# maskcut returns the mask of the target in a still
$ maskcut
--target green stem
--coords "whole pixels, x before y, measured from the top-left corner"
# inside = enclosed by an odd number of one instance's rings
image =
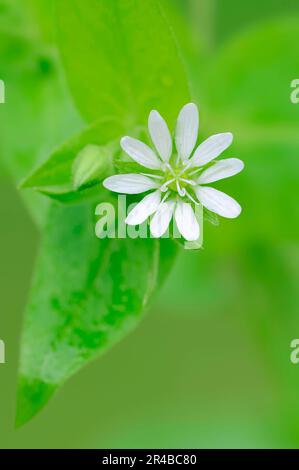
[[[214,49],[215,43],[215,8],[216,10],[215,0],[190,0],[190,19],[192,27],[192,33],[195,44],[198,48],[206,54],[209,54]]]

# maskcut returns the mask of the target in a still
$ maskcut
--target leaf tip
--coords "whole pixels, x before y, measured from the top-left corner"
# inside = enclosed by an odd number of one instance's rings
[[[15,421],[15,428],[17,429],[23,426],[35,416],[46,404],[52,396],[57,388],[56,385],[47,383],[37,379],[33,380],[29,380],[25,377],[21,377],[18,388],[17,397],[17,405]]]

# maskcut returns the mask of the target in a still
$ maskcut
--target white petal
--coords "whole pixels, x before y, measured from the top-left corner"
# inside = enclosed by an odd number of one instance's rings
[[[151,138],[159,154],[164,161],[168,161],[172,153],[172,139],[167,125],[165,121],[157,111],[153,109],[149,116],[148,125]]]
[[[199,119],[198,110],[197,106],[193,103],[189,103],[182,108],[178,117],[176,129],[176,134],[175,138],[176,142],[176,147],[179,155],[182,160],[187,160],[191,154],[195,146],[198,136]]]
[[[175,204],[173,200],[168,202],[165,202],[160,205],[157,211],[153,217],[150,224],[150,230],[153,237],[158,238],[162,236],[166,231],[169,225],[172,218],[173,213]]]
[[[244,163],[241,160],[234,158],[227,159],[218,161],[210,167],[204,171],[200,176],[197,181],[200,184],[205,184],[213,182],[230,177],[242,171],[244,167]]]
[[[175,220],[180,233],[188,241],[193,241],[198,240],[200,233],[200,228],[195,216],[193,209],[191,206],[191,204],[180,201],[178,201],[175,212]]]
[[[198,147],[195,152],[191,160],[192,164],[191,166],[202,166],[208,163],[217,157],[226,149],[231,145],[234,136],[230,133],[221,133],[212,136],[207,139],[202,143]]]
[[[199,201],[209,210],[222,216],[228,218],[234,218],[239,216],[241,212],[241,206],[232,198],[226,194],[222,192],[211,187],[196,187],[195,191]]]
[[[120,174],[118,175],[110,176],[103,181],[103,186],[111,191],[120,193],[129,194],[137,194],[159,187],[158,183],[149,178],[149,177],[138,174]]]
[[[159,169],[163,163],[161,161],[149,146],[138,140],[127,136],[122,138],[120,143],[123,150],[135,161],[141,165],[147,168],[154,169]]]
[[[158,209],[161,199],[161,191],[156,191],[149,194],[142,199],[132,210],[127,217],[125,221],[128,225],[136,225],[141,224],[151,215]]]

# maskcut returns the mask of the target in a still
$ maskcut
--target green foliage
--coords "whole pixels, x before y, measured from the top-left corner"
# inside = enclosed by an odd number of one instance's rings
[[[46,402],[54,391],[71,375],[90,360],[98,356],[130,330],[137,324],[156,287],[159,274],[160,252],[160,241],[154,240],[111,239],[99,240],[94,236],[94,206],[89,204],[70,206],[53,205],[50,211],[38,258],[31,298],[27,309],[22,342],[18,415],[16,424],[22,424],[36,413]]]
[[[90,123],[102,116],[110,116],[119,118],[129,126],[145,123],[150,110],[157,107],[172,127],[179,108],[189,100],[188,86],[175,41],[157,0],[114,0],[113,2],[104,0],[90,0],[86,3],[79,0],[57,0],[58,18],[58,32],[61,52],[69,83],[79,109]]]
[[[176,252],[175,244],[171,240],[131,239],[97,240],[94,231],[94,202],[81,202],[87,197],[109,197],[109,193],[102,190],[100,184],[84,189],[104,176],[94,171],[94,154],[89,161],[86,173],[86,155],[81,152],[93,145],[101,149],[100,158],[115,160],[116,169],[120,170],[127,164],[115,150],[123,131],[145,123],[151,108],[158,108],[172,124],[181,105],[190,100],[187,82],[174,38],[156,0],[115,0],[112,4],[102,0],[79,1],[61,0],[56,2],[60,49],[73,96],[81,112],[90,124],[88,128],[62,145],[28,177],[22,183],[22,188],[32,188],[62,202],[73,202],[71,206],[51,204],[42,235],[42,244],[35,270],[34,283],[25,317],[21,351],[21,370],[18,398],[17,424],[23,424],[40,410],[58,387],[90,360],[98,356],[137,324],[151,297],[168,273]],[[96,178],[89,182],[90,170]]]
[[[77,202],[91,195],[91,191],[77,191],[80,189],[87,189],[85,184],[84,188],[79,188],[74,185],[73,178],[73,174],[78,164],[78,156],[82,159],[82,151],[88,146],[96,146],[101,149],[100,154],[96,155],[97,160],[101,163],[103,159],[109,160],[111,167],[113,157],[118,146],[119,139],[123,132],[123,128],[117,122],[110,120],[102,120],[102,121],[90,126],[66,142],[58,149],[42,164],[29,176],[22,182],[21,188],[32,188],[45,194],[62,202]],[[99,179],[103,179],[106,175],[104,171]],[[97,179],[90,182],[95,184],[100,182]],[[109,168],[109,164],[103,168],[106,172]],[[96,189],[95,194],[99,191]],[[92,183],[87,186],[92,186]]]
[[[154,447],[187,444],[227,447],[270,446],[298,447],[298,369],[289,362],[289,341],[298,333],[298,205],[296,199],[299,172],[298,159],[298,107],[289,102],[290,81],[298,76],[297,40],[299,19],[293,13],[292,18],[263,23],[264,18],[298,10],[298,1],[254,0],[246,4],[232,0],[160,0],[163,7],[170,3],[167,16],[176,35],[184,45],[184,57],[201,109],[201,130],[203,138],[212,133],[229,130],[236,136],[230,154],[246,161],[246,170],[238,177],[218,185],[240,201],[244,209],[242,216],[235,221],[221,220],[221,231],[205,223],[205,249],[198,253],[184,252],[158,305],[156,317],[137,338],[138,348],[150,348],[155,337],[155,349],[145,354],[150,360],[148,377],[157,372],[154,364],[162,358],[157,377],[160,391],[144,378],[137,382],[142,399],[136,410],[135,368],[144,366],[143,354],[127,371],[126,366],[136,353],[130,344],[103,363],[98,379],[94,377],[92,368],[82,379],[78,378],[48,413],[46,439],[41,431],[44,420],[15,434],[9,431],[9,407],[3,399],[1,443],[15,446],[85,445],[111,447],[151,443]],[[102,198],[100,187],[75,192],[70,188],[73,159],[89,139],[76,146],[75,139],[69,137],[82,128],[65,89],[55,47],[49,46],[53,39],[52,0],[0,0],[0,75],[7,83],[9,106],[0,107],[1,138],[0,145],[1,160],[18,183],[39,164],[36,177],[45,177],[39,189],[64,202],[70,200],[77,205],[59,205],[33,191],[21,191],[38,219],[47,217],[34,279],[34,287],[27,310],[21,350],[21,374],[18,401],[18,424],[24,423],[37,412],[68,377],[133,327],[142,315],[141,296],[134,292],[134,313],[121,317],[116,309],[115,331],[105,320],[115,320],[115,298],[109,311],[98,307],[113,290],[119,291],[106,269],[96,265],[108,248],[106,267],[114,265],[111,251],[127,253],[115,270],[117,276],[126,263],[133,279],[132,250],[126,241],[99,241],[94,238],[93,203],[81,201],[88,196]],[[186,85],[175,75],[182,65],[161,66],[161,70],[174,77],[175,84],[165,96],[148,97],[148,93],[157,92],[156,84],[151,89],[146,71],[118,60],[118,49],[127,50],[129,43],[121,40],[155,28],[156,22],[148,22],[149,15],[137,19],[138,27],[132,32],[124,15],[116,17],[120,1],[58,1],[61,50],[76,103],[89,122],[110,116],[145,125],[149,106],[156,107],[173,120],[181,104]],[[1,316],[13,332],[18,313],[9,297],[22,297],[27,270],[18,285],[18,274],[28,262],[16,236],[11,238],[9,224],[3,223],[9,247],[3,261],[4,289],[9,286],[9,268],[13,271],[14,282],[7,296],[7,309],[13,315]],[[156,280],[159,286],[171,269],[177,245],[162,239],[160,250],[150,241],[154,254],[162,256]],[[181,383],[173,388],[168,410],[163,409],[163,421],[169,432],[159,434],[165,392],[178,370]],[[102,23],[96,14],[81,13],[88,4],[100,9],[109,6],[113,15]],[[116,388],[123,368],[133,379],[116,399],[110,388]],[[140,167],[118,155],[114,162],[117,171],[139,171]],[[72,413],[69,398],[84,403],[74,418],[60,420],[61,413]],[[133,408],[141,416],[144,433],[129,425]],[[197,46],[205,57],[187,50],[189,29],[195,37]],[[75,421],[87,430],[82,439],[79,430],[67,437]],[[215,409],[215,381],[223,383],[224,394],[218,395]],[[211,344],[217,344],[223,353],[221,357],[211,357]],[[8,399],[13,394],[11,379],[2,384]],[[147,266],[153,262],[139,239],[137,257],[145,249]],[[76,25],[76,30],[66,29],[67,41],[63,40],[63,22]],[[156,83],[161,75],[155,74],[158,52],[150,65]],[[81,17],[74,20],[72,6],[80,3]],[[49,169],[55,185],[49,187],[44,169]],[[138,77],[137,87],[132,91],[131,69]],[[106,145],[100,134],[94,133],[95,145]],[[176,427],[172,417],[180,412],[181,406],[184,412]],[[26,227],[22,227],[22,246],[27,248]],[[121,38],[112,20],[126,30]],[[133,0],[124,2],[131,18]],[[218,219],[205,212],[204,217],[217,225]],[[14,214],[15,204],[7,202],[7,212]],[[196,381],[190,374],[194,368],[201,371]],[[152,2],[142,0],[139,13]],[[167,27],[156,33],[156,38],[163,38]],[[233,417],[236,410],[243,410],[240,420]],[[51,207],[49,216],[43,208],[42,201]],[[252,27],[233,37],[246,24]],[[176,5],[180,5],[183,16],[176,15]],[[33,5],[36,16],[31,18],[29,5]],[[103,280],[112,288],[101,289]],[[113,431],[124,424],[123,433]],[[111,139],[118,135],[113,125]],[[110,429],[100,424],[109,420]],[[134,51],[144,39],[135,42]],[[144,282],[143,264],[140,273]],[[185,396],[190,398],[187,408]]]

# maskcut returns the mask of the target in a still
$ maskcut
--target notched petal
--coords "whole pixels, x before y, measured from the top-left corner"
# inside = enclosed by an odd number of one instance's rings
[[[227,159],[218,161],[210,167],[204,171],[200,176],[197,181],[200,184],[205,184],[214,182],[223,179],[236,175],[244,169],[244,163],[240,159],[232,158]]]
[[[211,187],[202,187],[198,186],[195,190],[198,199],[204,207],[213,212],[223,217],[230,218],[235,218],[239,216],[241,212],[241,206],[233,198],[222,192]]]
[[[191,159],[191,166],[195,167],[198,166],[202,166],[208,163],[219,156],[220,154],[230,146],[233,140],[233,135],[229,132],[227,133],[222,133],[211,136],[199,145],[195,151]]]
[[[156,212],[153,217],[150,224],[150,230],[153,237],[158,238],[162,237],[168,228],[172,218],[175,205],[174,201],[169,201],[161,204]]]
[[[122,138],[120,143],[123,150],[135,161],[141,165],[147,168],[152,169],[161,169],[162,162],[153,151],[151,148],[142,142],[136,139],[127,136]]]
[[[179,231],[184,238],[188,241],[195,241],[199,239],[200,233],[200,228],[193,209],[191,205],[182,201],[178,201],[175,211],[175,220]]]
[[[125,221],[129,225],[137,225],[141,224],[158,209],[159,205],[161,201],[161,192],[158,190],[144,197],[130,212]]]
[[[198,136],[199,119],[198,110],[197,106],[193,103],[189,103],[183,107],[179,114],[177,122],[175,139],[176,143],[176,146],[179,156],[183,161],[189,158],[195,146]]]
[[[155,189],[159,186],[157,182],[146,176],[141,175],[132,173],[133,174],[120,174],[111,176],[107,178],[103,181],[103,186],[107,189],[114,192],[128,194],[138,194],[147,191],[151,189]]]
[[[154,145],[163,161],[168,162],[172,153],[172,138],[168,127],[165,121],[159,113],[155,110],[152,110],[149,116],[148,125],[150,135]]]

